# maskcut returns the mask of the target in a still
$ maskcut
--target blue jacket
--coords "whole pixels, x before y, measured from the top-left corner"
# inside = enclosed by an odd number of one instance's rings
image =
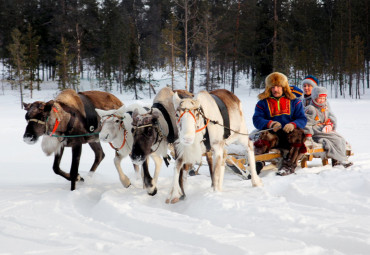
[[[267,129],[269,124],[273,121],[277,121],[281,123],[283,128],[286,124],[291,123],[297,128],[303,128],[306,126],[307,120],[301,100],[297,99],[291,100],[283,96],[278,99],[271,97],[258,101],[256,105],[255,110],[253,117],[253,123],[256,128],[260,130]]]

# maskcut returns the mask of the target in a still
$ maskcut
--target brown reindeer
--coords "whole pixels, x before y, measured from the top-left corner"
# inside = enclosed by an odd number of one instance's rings
[[[46,102],[37,101],[29,104],[24,103],[24,108],[27,112],[25,116],[28,123],[23,138],[26,143],[31,144],[35,144],[40,136],[43,136],[42,145],[42,149],[48,156],[54,153],[54,158],[53,169],[55,173],[71,181],[71,190],[76,189],[76,181],[83,180],[78,173],[79,164],[82,148],[82,144],[88,143],[95,154],[95,160],[89,172],[94,172],[105,156],[100,143],[98,133],[99,129],[98,125],[100,119],[96,113],[94,108],[105,109],[117,109],[123,105],[119,99],[110,93],[97,91],[89,91],[77,93],[74,90],[68,89],[63,91],[53,100]],[[64,151],[64,147],[72,147],[72,163],[70,173],[66,173],[60,169],[60,163]]]

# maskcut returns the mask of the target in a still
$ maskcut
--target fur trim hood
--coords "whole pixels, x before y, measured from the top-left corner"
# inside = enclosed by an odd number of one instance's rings
[[[328,95],[328,92],[326,88],[324,87],[315,87],[312,91],[311,98],[314,99],[318,98],[319,96],[319,95],[323,94]]]
[[[327,97],[328,92],[326,88],[324,87],[314,87],[311,94],[312,102],[313,104],[318,106],[321,107],[325,107],[327,105],[327,101],[325,101],[325,103],[320,104],[315,101],[319,96],[320,95],[325,94]]]
[[[283,89],[283,95],[285,95],[288,99],[292,100],[296,98],[296,97],[292,92],[290,88],[287,76],[283,74],[278,72],[275,72],[268,75],[265,80],[265,88],[264,92],[263,92],[258,95],[258,99],[262,100],[267,98],[271,96],[271,88],[274,86],[281,86]]]

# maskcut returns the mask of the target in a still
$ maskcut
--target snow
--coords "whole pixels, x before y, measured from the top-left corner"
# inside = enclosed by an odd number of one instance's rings
[[[253,188],[250,181],[243,180],[230,172],[226,171],[223,192],[215,192],[211,189],[208,167],[203,165],[198,176],[188,177],[186,187],[186,199],[176,204],[165,204],[172,180],[173,161],[168,169],[163,165],[158,182],[158,193],[155,197],[148,196],[135,174],[130,160],[126,158],[122,162],[123,169],[133,183],[127,190],[121,185],[113,163],[114,152],[107,143],[103,145],[106,156],[95,174],[90,175],[88,171],[93,161],[93,153],[87,145],[83,146],[80,168],[80,173],[86,182],[78,182],[76,191],[70,192],[70,183],[52,171],[53,156],[47,158],[41,150],[40,141],[35,146],[24,143],[22,138],[26,124],[18,93],[7,88],[0,95],[0,136],[1,140],[0,157],[0,254],[109,254],[267,254],[271,255],[290,254],[312,255],[369,254],[370,250],[370,152],[368,148],[368,136],[370,97],[366,95],[360,100],[330,98],[330,103],[339,121],[339,131],[351,144],[355,155],[350,158],[355,164],[350,168],[323,166],[318,158],[309,163],[309,168],[297,168],[297,174],[283,177],[277,176],[271,170],[261,174],[264,187]],[[252,91],[241,85],[236,93],[243,103],[248,129],[253,130],[251,119],[257,99],[257,91]],[[27,90],[25,94],[25,102],[52,99],[56,94],[55,90],[44,88],[42,91],[35,91],[32,100]],[[69,171],[71,159],[71,150],[67,148],[61,164],[62,169]],[[133,93],[115,94],[127,105],[134,103]],[[151,99],[142,94],[143,99],[136,102],[150,105]]]

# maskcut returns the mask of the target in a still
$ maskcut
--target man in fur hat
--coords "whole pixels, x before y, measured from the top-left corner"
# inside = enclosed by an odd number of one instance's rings
[[[302,129],[306,126],[307,120],[302,103],[291,91],[287,77],[283,73],[275,72],[267,76],[265,80],[265,91],[258,95],[259,100],[256,105],[253,117],[253,123],[256,128],[260,130],[267,129],[272,129],[272,132],[278,136],[279,140],[279,144],[286,144],[290,146],[294,146],[288,142],[288,134],[292,132],[295,129]],[[282,168],[278,171],[278,175],[287,175],[295,172],[296,163],[289,162],[289,155],[283,159]],[[260,168],[260,162],[257,164],[257,168]],[[304,144],[302,140],[300,144]]]
[[[335,131],[337,126],[337,122],[335,116],[328,106],[327,101],[327,89],[323,87],[315,87],[312,91],[312,100],[309,106],[306,107],[305,112],[308,121],[305,130],[306,135],[310,140],[312,139],[316,142],[323,144],[327,157],[332,158],[333,166],[338,165],[342,165],[346,168],[354,164],[348,161],[346,154],[346,142],[344,138]]]

